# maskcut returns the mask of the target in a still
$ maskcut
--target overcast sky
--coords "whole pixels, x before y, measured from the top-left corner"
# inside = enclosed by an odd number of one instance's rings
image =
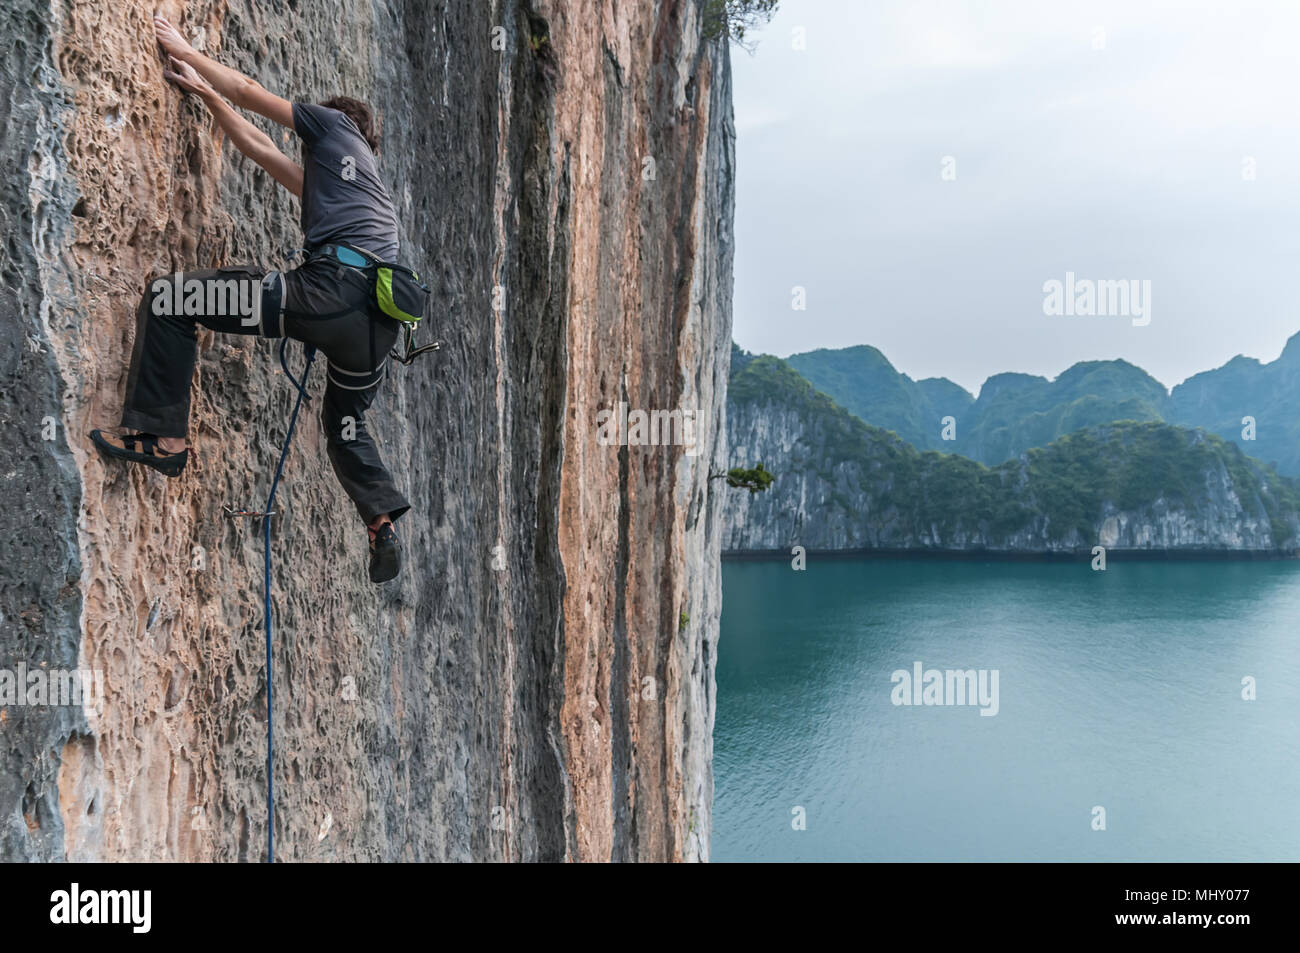
[[[1300,326],[1295,275],[1300,248],[1300,3],[1025,0],[782,0],[780,13],[761,33],[754,56],[733,48],[738,154],[735,339],[746,349],[783,356],[814,348],[872,344],[911,377],[947,376],[974,392],[987,376],[1004,370],[1055,376],[1075,361],[1123,357],[1170,386],[1241,353],[1269,361]],[[1045,316],[1043,284],[1071,271],[1080,279],[1134,279],[1151,281],[1150,324],[1138,328],[1129,317]],[[791,309],[793,287],[806,288],[807,311]],[[945,155],[955,160],[955,181],[940,176]],[[794,49],[800,27],[807,49]]]

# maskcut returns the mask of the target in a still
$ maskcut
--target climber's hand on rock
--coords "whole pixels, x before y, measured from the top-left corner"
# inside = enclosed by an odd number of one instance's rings
[[[211,91],[211,87],[196,71],[192,66],[173,57],[169,57],[171,69],[164,70],[164,77],[186,92],[202,95]]]
[[[154,33],[157,41],[169,56],[182,60],[188,55],[195,51],[175,27],[164,17],[160,14],[155,14],[153,18]]]

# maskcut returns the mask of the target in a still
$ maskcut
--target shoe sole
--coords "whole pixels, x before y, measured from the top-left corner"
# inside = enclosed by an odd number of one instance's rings
[[[92,430],[89,437],[102,455],[114,459],[140,464],[155,470],[172,479],[179,477],[183,472],[189,456],[189,450],[161,459],[152,455],[126,450],[108,442],[100,430]]]

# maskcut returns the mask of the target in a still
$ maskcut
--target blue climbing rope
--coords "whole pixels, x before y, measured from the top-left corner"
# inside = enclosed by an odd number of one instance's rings
[[[281,367],[298,392],[263,516],[264,542],[264,579],[265,609],[264,622],[266,649],[267,741],[267,863],[274,863],[273,720],[272,687],[273,679],[272,654],[271,569],[270,517],[273,513],[273,505],[301,405],[307,399],[305,384],[316,349],[313,345],[304,345],[306,360],[301,379],[295,378],[288,368],[286,356],[289,338],[282,339],[279,351]]]

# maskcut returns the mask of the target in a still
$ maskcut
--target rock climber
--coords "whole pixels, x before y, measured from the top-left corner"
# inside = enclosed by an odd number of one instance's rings
[[[91,439],[105,455],[150,467],[172,478],[183,473],[191,451],[186,441],[196,345],[196,323],[221,333],[293,338],[318,348],[328,358],[328,379],[320,417],[333,470],[368,528],[371,581],[384,583],[398,575],[402,556],[393,523],[411,508],[386,467],[363,419],[384,377],[386,359],[399,334],[400,323],[376,305],[373,265],[395,260],[399,245],[396,211],[377,169],[378,129],[372,109],[364,102],[340,95],[319,104],[288,101],[266,90],[259,83],[195,50],[164,16],[153,16],[154,34],[168,60],[164,78],[203,102],[234,146],[300,199],[306,262],[283,273],[251,265],[181,273],[152,281],[140,302],[120,431],[92,430]],[[294,131],[302,142],[302,166],[278,150],[271,139],[233,109],[233,105],[259,114]]]

